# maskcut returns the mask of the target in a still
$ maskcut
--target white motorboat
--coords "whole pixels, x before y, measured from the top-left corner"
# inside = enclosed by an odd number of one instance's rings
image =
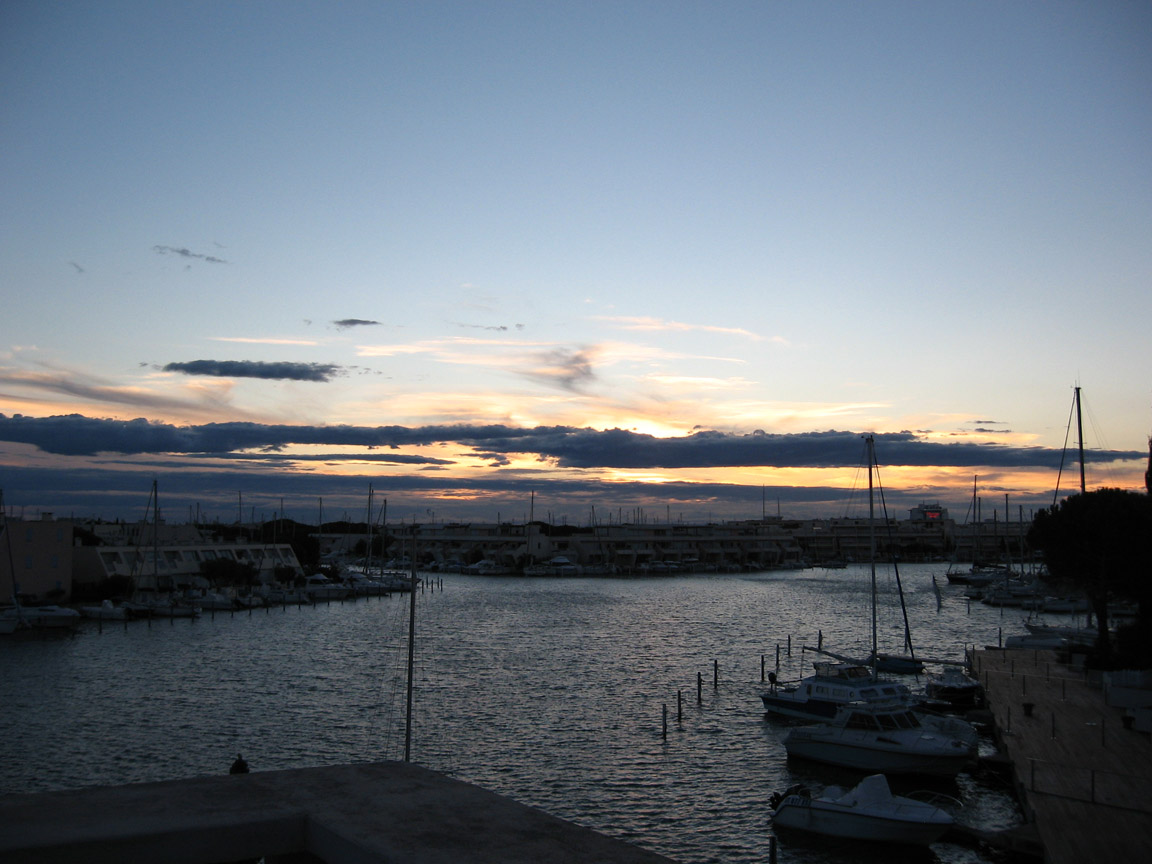
[[[16,605],[0,613],[0,618],[15,622],[15,625],[10,623],[4,627],[12,626],[12,630],[27,628],[40,629],[71,629],[77,627],[81,619],[80,611],[55,605],[31,606]]]
[[[842,707],[851,703],[866,702],[900,703],[911,705],[917,701],[909,688],[901,683],[875,679],[869,667],[858,664],[821,661],[814,664],[815,674],[804,678],[794,685],[779,685],[773,673],[769,675],[770,689],[761,693],[761,698],[766,710],[779,715],[803,719],[831,720]]]
[[[775,826],[812,832],[834,837],[915,845],[927,845],[939,839],[954,823],[950,814],[931,802],[892,794],[884,774],[874,774],[865,778],[853,789],[845,793],[843,789],[833,786],[827,788],[821,796],[813,796],[801,787],[792,787],[783,794],[774,794],[772,798],[772,818]]]
[[[864,771],[891,774],[915,774],[954,776],[966,767],[975,752],[977,738],[971,726],[953,718],[939,718],[919,715],[903,706],[860,703],[843,707],[832,721],[810,726],[795,727],[788,732],[783,742],[789,757],[797,757]]]
[[[320,573],[307,576],[304,590],[313,602],[319,602],[335,600],[344,600],[352,594],[352,590],[349,586],[331,581]]]

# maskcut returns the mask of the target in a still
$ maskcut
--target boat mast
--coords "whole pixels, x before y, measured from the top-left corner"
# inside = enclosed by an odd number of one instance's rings
[[[873,473],[873,468],[875,460],[874,451],[874,438],[870,435],[866,437],[868,457],[869,515],[869,528],[871,575],[871,604],[872,610],[871,625],[872,652],[871,656],[872,676],[874,680],[877,676],[878,650],[876,597],[877,593],[876,574],[876,546],[874,512]]]
[[[417,570],[416,525],[412,526],[412,544],[409,624],[407,670],[407,689],[404,762],[410,762],[412,727],[413,697],[414,663],[414,645],[416,602]]]
[[[1086,491],[1085,475],[1084,452],[1080,396],[1081,388],[1077,385],[1074,389],[1076,413],[1079,454],[1080,478],[1080,490],[1082,494]]]

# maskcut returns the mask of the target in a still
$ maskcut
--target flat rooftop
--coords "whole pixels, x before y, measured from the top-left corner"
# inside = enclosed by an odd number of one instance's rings
[[[199,864],[266,858],[269,863],[322,861],[328,864],[422,864],[466,862],[512,864],[544,861],[616,864],[671,864],[671,860],[474,786],[405,762],[383,762],[193,778],[153,783],[0,796],[0,860],[8,864],[96,864],[100,862],[153,861]]]

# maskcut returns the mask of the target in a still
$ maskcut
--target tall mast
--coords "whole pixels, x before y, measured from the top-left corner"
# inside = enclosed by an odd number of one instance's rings
[[[407,688],[404,761],[410,762],[412,727],[415,629],[417,570],[416,525],[412,525],[412,545],[409,624],[407,670]]]
[[[874,512],[873,477],[874,455],[874,439],[870,435],[866,437],[868,457],[869,515],[870,561],[871,565],[871,605],[872,609],[871,628],[872,650],[872,678],[877,678],[877,669],[878,655],[876,594],[877,590],[876,577],[876,546]]]
[[[1075,397],[1079,454],[1080,476],[1080,490],[1082,494],[1086,491],[1084,455],[1080,394],[1081,388],[1078,386],[1075,387]]]

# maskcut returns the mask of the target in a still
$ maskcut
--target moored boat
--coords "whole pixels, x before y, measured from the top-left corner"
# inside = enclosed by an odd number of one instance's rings
[[[27,606],[17,604],[0,612],[0,617],[16,623],[5,625],[13,627],[11,631],[27,628],[40,629],[72,629],[78,626],[81,619],[80,611],[55,605]]]
[[[925,689],[927,696],[932,699],[946,702],[954,708],[973,708],[982,707],[984,700],[983,688],[978,680],[969,675],[962,669],[956,666],[945,666],[939,671],[928,674]]]
[[[899,703],[912,706],[916,700],[909,688],[901,683],[874,678],[869,667],[859,664],[819,661],[814,664],[815,674],[804,678],[794,685],[779,685],[774,674],[769,674],[770,688],[760,694],[766,710],[779,715],[804,719],[831,720],[842,707],[851,703],[868,702]]]
[[[126,620],[128,616],[127,611],[121,606],[117,606],[109,599],[104,599],[99,606],[87,606],[81,607],[79,611],[84,618],[100,620]]]
[[[790,729],[783,742],[789,757],[797,757],[864,771],[891,774],[919,774],[953,777],[965,768],[974,754],[976,742],[974,730],[966,724],[955,725],[961,721],[950,721],[950,725],[942,725],[948,718],[923,717],[904,707],[894,705],[887,707],[863,703],[842,708],[831,722]]]
[[[951,815],[931,802],[892,794],[884,774],[874,774],[864,778],[856,787],[846,792],[839,787],[830,786],[820,796],[814,796],[802,787],[792,787],[783,794],[774,794],[771,799],[773,824],[779,827],[806,831],[839,838],[917,845],[927,845],[939,839],[955,823]]]

